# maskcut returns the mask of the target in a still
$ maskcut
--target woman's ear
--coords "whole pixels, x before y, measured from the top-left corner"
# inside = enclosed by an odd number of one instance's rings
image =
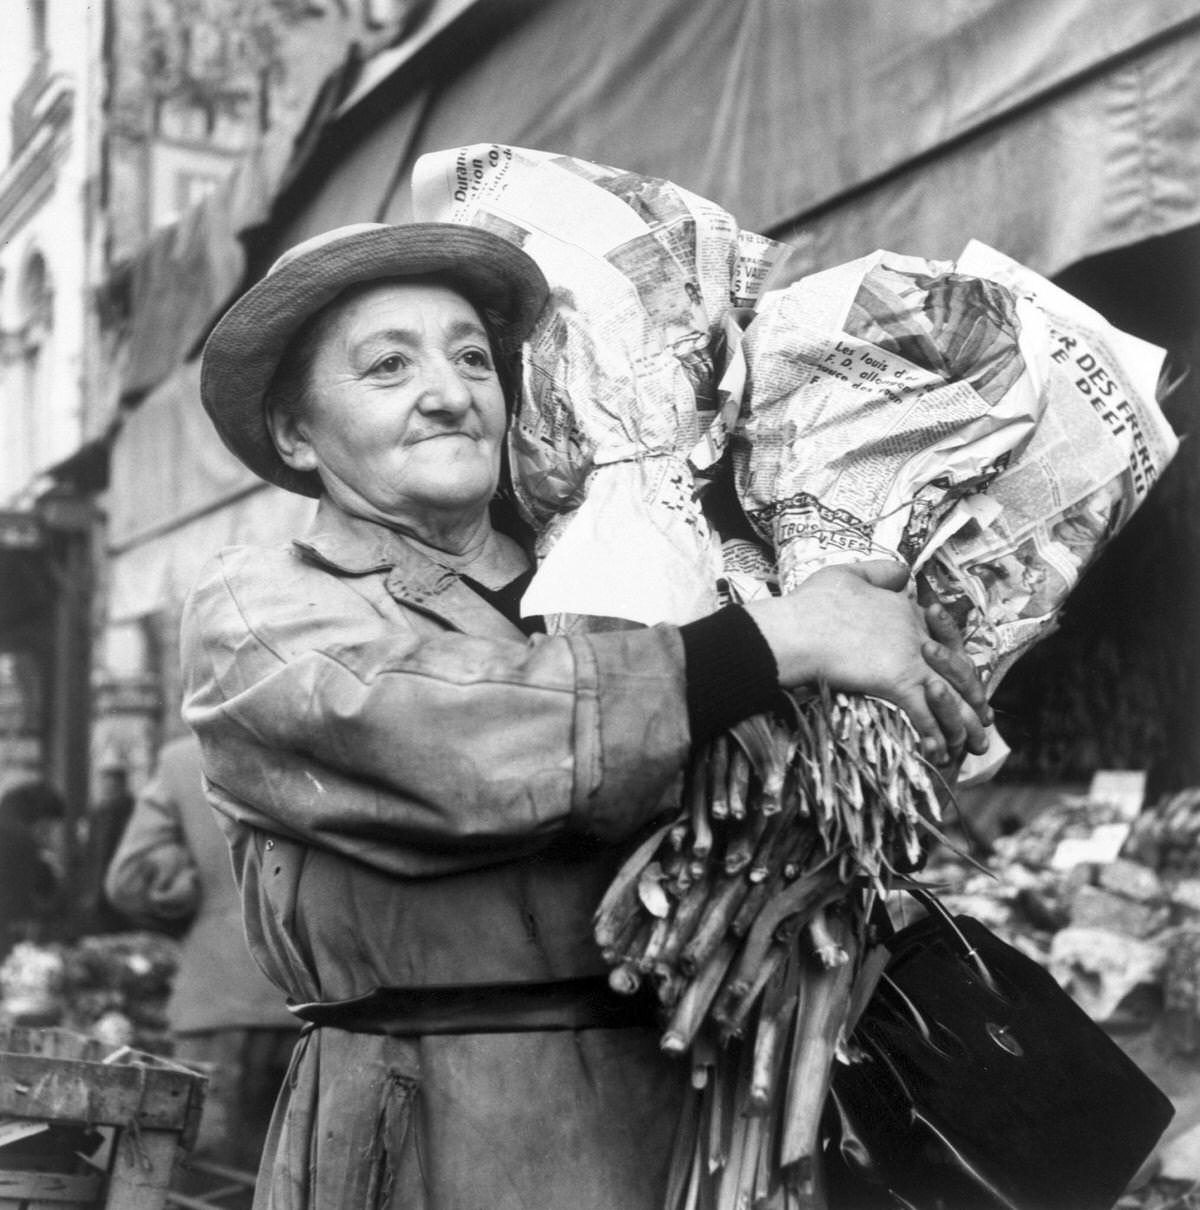
[[[303,419],[288,409],[268,407],[266,413],[267,426],[280,457],[290,468],[301,471],[314,471],[318,469],[315,452],[307,439]]]

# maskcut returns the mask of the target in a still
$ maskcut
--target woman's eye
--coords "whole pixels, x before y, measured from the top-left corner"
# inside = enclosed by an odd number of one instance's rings
[[[398,353],[394,353],[379,359],[372,368],[374,372],[386,374],[396,374],[403,370],[406,364],[406,359]]]
[[[487,351],[476,348],[472,348],[463,351],[460,355],[461,360],[470,368],[478,370],[492,370],[492,364],[491,357]]]

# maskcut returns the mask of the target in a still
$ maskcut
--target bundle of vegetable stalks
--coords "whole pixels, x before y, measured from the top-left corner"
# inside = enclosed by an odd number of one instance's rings
[[[648,979],[657,991],[665,1019],[663,1049],[692,1058],[694,1095],[679,1132],[668,1210],[821,1207],[821,1120],[836,1052],[852,1027],[855,1007],[869,993],[873,968],[863,966],[872,907],[902,871],[916,866],[924,833],[937,825],[938,797],[915,731],[905,714],[882,700],[820,692],[807,699],[790,698],[786,716],[753,718],[712,743],[693,760],[681,814],[633,854],[598,911],[595,935],[612,966],[613,987],[630,991]],[[737,500],[789,592],[821,565],[858,558],[916,556],[960,497],[981,487],[984,470],[1028,439],[1038,407],[1037,391],[1022,389],[1020,343],[1010,297],[973,279],[955,277],[950,295],[983,293],[995,319],[985,333],[988,358],[974,353],[967,367],[931,367],[891,395],[823,372],[829,345],[813,337],[811,296],[850,286],[801,283],[761,304],[739,348],[753,389],[741,407],[731,453]],[[1004,369],[998,403],[958,385],[979,361]],[[995,431],[987,458],[963,457],[963,446]],[[826,447],[839,422],[847,424],[846,446],[832,459]],[[920,287],[903,305],[912,311],[930,290],[929,279],[919,278]],[[846,472],[857,457],[871,464],[866,475]],[[870,366],[885,367],[884,354],[873,345]],[[902,317],[888,315],[887,324],[903,331]],[[896,419],[882,423],[879,410],[890,409]],[[959,325],[944,330],[957,341]]]
[[[664,1013],[663,1049],[691,1059],[694,1093],[680,1126],[667,1210],[822,1207],[821,1127],[833,1062],[878,974],[867,935],[874,905],[918,859],[924,832],[937,826],[938,797],[914,729],[903,713],[882,700],[821,692],[807,699],[790,698],[787,716],[750,719],[694,756],[681,814],[632,855],[599,910],[595,932],[620,990],[652,982]],[[744,515],[771,552],[783,590],[791,591],[821,565],[857,558],[919,556],[957,500],[981,489],[1029,438],[1043,402],[1036,385],[1027,381],[1017,302],[992,284],[903,262],[896,266],[865,261],[853,271],[809,279],[763,301],[738,350],[753,389],[741,407],[732,447],[733,478]],[[815,299],[848,294],[846,327],[871,350],[868,359],[812,330]],[[926,346],[904,346],[908,360],[891,362],[880,346],[914,325],[928,336],[929,365],[911,369]],[[931,328],[926,299],[935,299],[954,321]],[[961,384],[985,371],[987,397]],[[841,425],[844,441],[830,457],[829,440]],[[858,365],[872,367],[868,387],[856,377]],[[895,385],[876,387],[875,378],[894,371]]]
[[[666,1022],[661,1043],[669,1053],[691,1056],[692,1091],[678,1131],[667,1210],[807,1207],[820,1205],[820,1124],[835,1053],[874,977],[861,963],[871,906],[901,868],[911,868],[939,811],[936,790],[907,717],[883,701],[822,692],[806,700],[787,697],[788,714],[747,720],[694,754],[680,814],[648,837],[626,862],[598,909],[595,929],[616,989],[630,993],[647,981],[654,986]]]
[[[956,267],[883,254],[818,274],[763,297],[734,355],[745,362],[736,379],[747,386],[730,447],[737,494],[745,518],[766,546],[784,592],[829,563],[900,556],[919,568],[923,586],[962,624],[968,653],[994,686],[1003,670],[1046,631],[1081,573],[1138,505],[1176,445],[1153,399],[1160,360],[1022,267],[981,246]],[[874,905],[916,864],[924,835],[937,832],[938,792],[908,717],[882,700],[822,692],[788,700],[786,712],[748,720],[694,755],[678,815],[649,837],[627,861],[598,909],[595,932],[619,990],[651,983],[663,1008],[663,1049],[691,1059],[693,1091],[679,1129],[666,1210],[811,1210],[825,1206],[821,1167],[822,1122],[833,1063],[880,975],[882,947],[869,944]],[[1124,382],[1137,436],[1112,423],[1074,367],[1103,362]],[[1080,462],[1079,448],[1111,452],[1110,466]]]

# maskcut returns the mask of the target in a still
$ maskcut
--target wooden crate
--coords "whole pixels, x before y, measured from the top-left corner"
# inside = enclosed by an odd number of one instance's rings
[[[0,1210],[163,1210],[175,1163],[194,1141],[203,1102],[206,1079],[195,1071],[125,1047],[110,1053],[98,1041],[62,1030],[0,1026]]]

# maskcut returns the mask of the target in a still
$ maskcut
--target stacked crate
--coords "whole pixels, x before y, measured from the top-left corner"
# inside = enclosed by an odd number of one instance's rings
[[[96,1041],[64,1030],[0,1026],[0,1210],[163,1210],[175,1164],[194,1142],[203,1103],[205,1076],[172,1063],[124,1047],[113,1052]]]

